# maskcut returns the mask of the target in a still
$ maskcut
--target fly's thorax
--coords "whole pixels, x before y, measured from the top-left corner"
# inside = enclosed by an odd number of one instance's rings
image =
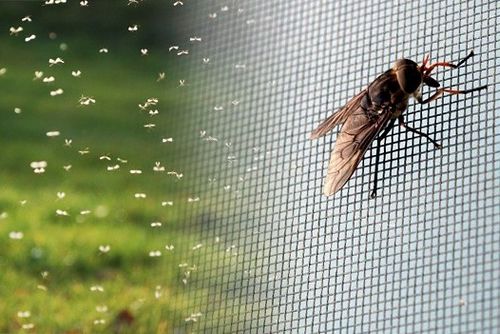
[[[399,85],[404,92],[408,94],[413,94],[419,89],[422,84],[423,79],[422,74],[417,64],[411,60],[407,59],[398,59],[395,63],[392,69],[395,72]]]

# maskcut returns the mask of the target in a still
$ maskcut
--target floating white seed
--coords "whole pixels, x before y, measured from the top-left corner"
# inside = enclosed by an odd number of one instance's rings
[[[198,244],[192,247],[192,250],[198,250],[199,249],[203,246],[200,242],[200,244]]]
[[[30,330],[34,328],[35,327],[33,323],[27,323],[22,325],[22,329],[26,330]]]
[[[162,225],[162,223],[160,222],[153,222],[149,225],[152,227],[161,227]]]
[[[65,192],[57,192],[57,194],[56,194],[58,198],[58,199],[62,199],[65,198],[66,195]]]
[[[195,197],[193,198],[189,197],[188,200],[188,202],[197,202],[201,199],[199,197]]]
[[[191,37],[188,39],[192,42],[201,42],[202,40],[202,38],[197,36],[193,36],[195,37]]]
[[[72,165],[64,165],[63,168],[64,169],[67,171],[69,171],[72,167]]]
[[[88,0],[84,0],[80,1],[80,6],[84,7],[88,6]]]
[[[107,253],[109,252],[111,247],[109,246],[111,245],[100,245],[99,247],[99,251],[102,253]]]
[[[31,315],[30,311],[18,311],[17,314],[18,317],[21,318],[29,318]]]
[[[68,212],[64,210],[58,209],[56,211],[56,215],[59,216],[69,216]]]
[[[25,40],[25,42],[28,42],[35,39],[36,37],[36,35],[35,34],[31,34],[31,35],[26,37]]]
[[[102,286],[98,285],[94,285],[90,287],[90,291],[95,292],[104,292],[104,288]]]
[[[83,149],[78,151],[78,153],[82,155],[89,154],[90,152],[89,148],[85,148]]]
[[[46,0],[45,3],[45,5],[63,4],[67,2],[66,0]]]
[[[54,130],[56,131],[50,131],[46,133],[46,136],[49,137],[56,137],[60,135],[60,131]]]
[[[180,173],[174,171],[171,171],[167,172],[167,175],[171,175],[177,177],[175,178],[180,179],[184,176],[182,175],[184,174]]]
[[[147,197],[148,196],[144,193],[136,193],[135,192],[134,197],[140,199],[138,198],[142,198],[142,199]]]
[[[173,3],[173,6],[183,6],[184,3],[181,1],[177,1]]]
[[[146,48],[142,48],[140,51],[142,56],[144,56],[148,55],[148,49]]]
[[[168,50],[169,52],[173,50],[178,50],[179,48],[179,46],[170,46]]]
[[[155,166],[153,166],[153,171],[158,172],[163,172],[165,171],[165,167],[161,166],[161,165],[158,161],[157,163],[156,161]]]
[[[203,58],[202,60],[204,64],[208,64],[210,62],[210,58]]]
[[[82,72],[79,70],[75,70],[77,71],[72,71],[71,73],[73,77],[77,77],[78,78],[80,77]]]
[[[142,170],[130,170],[130,172],[129,170],[130,174],[142,174]]]
[[[106,324],[106,320],[104,319],[97,319],[93,321],[93,324],[96,325],[102,325]]]
[[[42,82],[46,83],[50,83],[55,81],[55,77],[51,76],[47,77],[44,77],[42,81]]]
[[[161,286],[156,286],[154,295],[156,299],[159,299],[162,295]]]
[[[0,76],[3,76],[7,71],[7,69],[5,68],[0,68]]]
[[[80,210],[80,215],[87,215],[91,213],[91,211],[89,210],[82,210],[81,212]]]
[[[47,162],[45,161],[34,161],[30,163],[30,167],[34,169],[37,168],[46,168],[47,166]]]
[[[63,92],[63,89],[59,88],[59,89],[52,91],[50,93],[51,96],[55,96],[63,94],[64,90]]]
[[[189,54],[189,50],[182,50],[178,52],[177,53],[178,56],[187,55]]]
[[[108,53],[108,49],[106,48],[101,48],[100,50],[99,48],[99,53]]]
[[[156,250],[154,251],[150,251],[149,254],[150,257],[160,257],[162,254],[160,250]]]
[[[165,248],[167,251],[173,251],[174,250],[174,246],[172,245],[166,245]]]
[[[104,313],[108,311],[108,307],[105,305],[97,305],[96,307],[96,311],[99,313]]]
[[[9,238],[15,240],[21,240],[24,236],[23,232],[17,231],[11,231],[9,234]]]
[[[166,76],[165,72],[160,72],[158,75],[157,82],[165,79],[166,77]]]
[[[139,31],[138,30],[139,26],[137,24],[133,24],[135,25],[132,25],[128,27],[128,31],[133,32]]]
[[[21,32],[24,30],[23,27],[20,26],[16,28],[14,27],[10,27],[9,31],[10,33],[10,35],[14,35],[16,36]]]
[[[173,138],[163,138],[162,141],[162,143],[169,143],[173,142]]]
[[[21,21],[24,22],[32,22],[31,16],[26,16],[22,18]]]
[[[78,101],[80,105],[86,105],[95,104],[96,102],[96,100],[92,97],[87,97],[82,95],[79,99],[79,101]]]
[[[42,78],[43,76],[43,72],[41,71],[35,71],[35,78],[34,76],[33,80],[38,80]]]
[[[17,107],[13,109],[15,110],[13,111],[17,114],[19,114],[23,111],[19,108]]]
[[[55,59],[50,58],[49,61],[49,67],[59,64],[63,64],[64,62],[64,60],[62,58],[58,57]]]
[[[162,201],[161,205],[164,206],[173,206],[174,202],[173,204],[173,201]]]

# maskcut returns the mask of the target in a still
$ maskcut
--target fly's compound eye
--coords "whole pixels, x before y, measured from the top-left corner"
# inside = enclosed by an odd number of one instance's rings
[[[403,66],[396,70],[397,79],[401,89],[408,94],[414,93],[422,83],[422,75],[416,67],[412,66]]]

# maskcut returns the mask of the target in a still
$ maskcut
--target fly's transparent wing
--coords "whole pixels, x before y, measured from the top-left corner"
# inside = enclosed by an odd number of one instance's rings
[[[359,107],[350,114],[345,121],[339,134],[337,137],[335,147],[331,155],[324,187],[324,195],[329,196],[340,190],[351,177],[366,151],[380,130],[385,127],[391,117],[391,113],[385,110],[367,112]]]
[[[330,116],[319,125],[316,129],[312,131],[310,135],[310,139],[316,139],[324,135],[330,131],[338,125],[344,123],[351,113],[357,109],[358,109],[361,100],[364,96],[368,90],[365,89],[358,94],[349,101],[346,105]]]

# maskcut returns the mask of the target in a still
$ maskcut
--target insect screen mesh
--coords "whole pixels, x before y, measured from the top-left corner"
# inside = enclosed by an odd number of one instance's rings
[[[187,233],[199,228],[201,241],[211,246],[191,260],[197,265],[187,313],[196,315],[187,320],[196,332],[281,332],[400,332],[494,333],[500,329],[500,255],[498,134],[495,129],[498,122],[499,8],[498,1],[382,1],[292,1],[205,1],[196,5],[198,12],[194,32],[204,39],[190,55],[201,60],[186,79],[193,98],[189,103],[191,124],[192,164],[185,172],[191,183],[192,210],[187,213],[193,223],[187,229]],[[321,191],[336,131],[313,142],[307,138],[314,127],[402,57],[420,62],[426,52],[435,60],[459,61],[473,49],[477,54],[458,70],[440,69],[433,75],[443,87],[470,88],[488,84],[488,89],[468,95],[446,96],[423,106],[412,102],[404,115],[408,124],[429,134],[444,146],[440,151],[424,139],[396,127],[382,144],[379,173],[379,190],[376,199],[369,199],[374,174],[375,148],[369,149],[352,178],[337,195],[326,198]],[[425,88],[424,97],[433,91]]]

